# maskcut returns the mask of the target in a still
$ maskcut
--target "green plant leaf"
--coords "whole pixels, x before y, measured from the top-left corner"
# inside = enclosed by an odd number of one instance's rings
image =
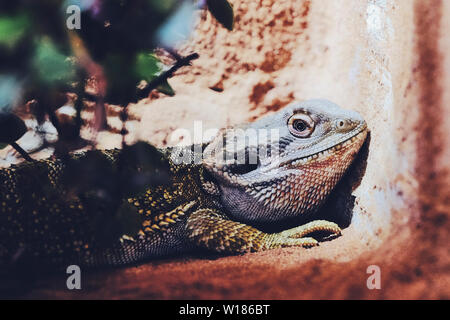
[[[233,30],[234,20],[233,6],[226,0],[207,0],[208,9],[211,13],[217,20],[221,24],[230,31]]]
[[[177,1],[175,0],[149,0],[149,3],[152,9],[156,10],[159,13],[165,13],[170,12],[171,8],[172,10],[174,6],[177,5]]]
[[[57,47],[49,38],[44,37],[37,43],[35,54],[33,58],[33,66],[38,77],[44,84],[51,85],[67,84],[76,79],[76,67],[73,61],[71,61],[70,57],[62,53]]]
[[[160,75],[164,70],[164,65],[156,55],[152,53],[139,53],[136,60],[135,71],[139,78],[149,83]],[[175,92],[166,79],[163,83],[156,88],[160,92],[170,96],[174,96]]]
[[[158,91],[169,96],[174,96],[175,94],[175,92],[166,79],[163,83],[156,88]]]
[[[141,53],[143,52],[137,54],[136,62],[135,67],[135,71],[139,78],[148,82],[152,81],[155,78],[162,72],[164,66],[156,55],[152,53]]]
[[[21,14],[14,17],[4,16],[0,17],[0,46],[5,46],[10,49],[14,48],[17,43],[23,38],[27,31],[30,23],[25,14]]]

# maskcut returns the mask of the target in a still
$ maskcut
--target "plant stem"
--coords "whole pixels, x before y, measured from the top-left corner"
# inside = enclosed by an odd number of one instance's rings
[[[155,89],[165,81],[169,78],[179,69],[184,66],[190,65],[192,60],[196,59],[200,56],[196,53],[194,53],[184,57],[180,57],[174,56],[178,58],[177,59],[176,63],[168,70],[162,73],[156,78],[150,82],[147,86],[138,93],[138,99],[147,98],[151,91]]]
[[[9,143],[16,151],[20,153],[23,158],[28,161],[33,161],[33,160],[24,149],[19,146],[16,142]]]

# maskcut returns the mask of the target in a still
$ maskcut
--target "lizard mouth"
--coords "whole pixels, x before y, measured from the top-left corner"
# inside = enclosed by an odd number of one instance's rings
[[[355,155],[363,143],[367,135],[367,124],[363,121],[355,128],[341,137],[340,141],[327,142],[317,145],[316,150],[312,152],[310,149],[307,155],[299,154],[299,150],[292,150],[287,154],[274,157],[268,156],[261,158],[256,149],[245,149],[245,157],[246,161],[240,162],[229,162],[225,164],[218,164],[221,162],[216,162],[212,165],[206,166],[212,173],[220,178],[225,178],[225,181],[233,183],[239,180],[241,184],[246,184],[245,178],[242,182],[239,177],[256,174],[255,172],[259,172],[259,174],[268,174],[274,170],[279,170],[280,168],[289,169],[294,169],[305,164],[319,160],[335,153],[340,150],[349,146],[355,144]],[[249,161],[251,152],[255,153],[253,159],[257,161]]]
[[[351,132],[350,137],[344,137],[341,141],[336,144],[332,146],[326,147],[307,156],[299,158],[286,160],[280,163],[280,167],[289,166],[296,166],[308,163],[329,155],[334,153],[339,150],[349,145],[352,145],[356,143],[359,145],[358,148],[355,148],[355,152],[359,150],[359,146],[361,146],[365,139],[367,135],[367,127],[366,123],[364,123]]]

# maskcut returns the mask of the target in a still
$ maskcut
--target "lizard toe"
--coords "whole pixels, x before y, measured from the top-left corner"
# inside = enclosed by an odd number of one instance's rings
[[[308,235],[314,232],[328,232],[335,236],[340,236],[342,231],[336,223],[324,220],[316,220],[306,224],[290,229],[281,232],[281,235],[286,237],[293,238],[303,238]]]
[[[282,242],[280,246],[283,247],[294,247],[292,246],[300,247],[309,248],[320,245],[319,244],[319,242],[313,238],[309,237],[306,237],[302,238],[285,238]]]

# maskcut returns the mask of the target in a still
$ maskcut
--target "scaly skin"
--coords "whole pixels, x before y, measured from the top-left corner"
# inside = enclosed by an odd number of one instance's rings
[[[196,163],[180,163],[179,152],[189,153],[187,148],[171,148],[158,150],[160,161],[168,164],[169,172],[166,183],[148,186],[145,191],[119,198],[120,208],[139,220],[140,229],[133,233],[125,233],[104,245],[98,231],[109,221],[98,221],[99,212],[108,212],[108,206],[93,206],[88,191],[75,192],[60,181],[68,169],[68,161],[78,161],[95,156],[117,170],[121,150],[92,151],[72,155],[66,159],[50,159],[30,162],[0,170],[0,265],[20,261],[45,266],[58,266],[72,264],[91,266],[120,265],[134,263],[150,258],[202,248],[215,252],[236,254],[292,246],[311,247],[318,244],[317,240],[307,236],[319,230],[340,236],[341,230],[335,223],[323,220],[316,220],[294,228],[274,233],[262,232],[260,226],[279,223],[297,217],[312,220],[317,209],[321,206],[354,159],[365,139],[367,131],[365,122],[357,113],[342,109],[328,101],[314,100],[301,103],[293,103],[277,113],[233,131],[238,140],[231,139],[229,130],[223,131],[203,148],[204,158]],[[250,132],[246,129],[261,129],[276,130],[279,141],[269,141],[258,137],[243,144],[238,141]],[[223,161],[223,156],[232,154],[231,160]],[[256,151],[269,150],[268,157]],[[237,162],[241,154],[245,161]],[[141,172],[138,166],[135,172]]]

